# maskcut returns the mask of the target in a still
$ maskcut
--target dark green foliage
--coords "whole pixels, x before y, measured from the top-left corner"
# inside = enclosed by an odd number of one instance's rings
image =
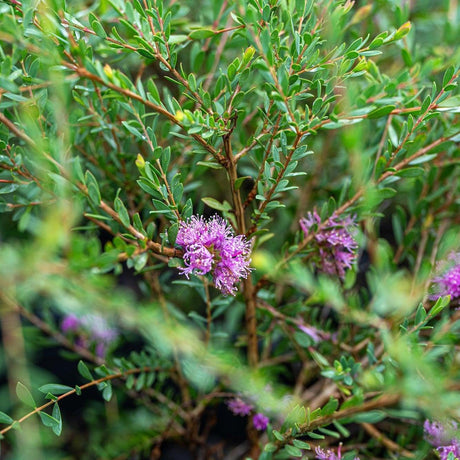
[[[459,419],[458,297],[433,297],[432,279],[442,274],[450,252],[459,252],[459,52],[457,2],[370,2],[294,0],[177,1],[137,0],[20,2],[15,0],[0,4],[0,315],[3,345],[0,370],[9,379],[0,390],[0,416],[5,458],[159,458],[170,443],[186,446],[196,458],[223,458],[245,440],[245,459],[315,458],[314,447],[343,445],[343,458],[424,457],[428,451],[420,426],[425,418]],[[235,232],[252,240],[252,271],[235,297],[222,295],[208,276],[182,276],[184,248],[177,246],[180,223],[194,215],[212,216],[216,212],[229,222]],[[341,222],[349,216],[356,224],[357,260],[343,277],[320,272],[329,218]],[[230,413],[225,404],[237,395],[252,407],[249,419],[233,417],[229,423],[219,421]],[[250,418],[261,412],[271,419],[265,434],[256,431]],[[321,220],[303,233],[298,221],[315,210]],[[240,424],[246,439],[237,440],[220,428]],[[213,457],[210,439],[222,437],[222,456]],[[68,314],[85,320],[78,326],[63,326]],[[79,410],[65,408],[73,400]]]

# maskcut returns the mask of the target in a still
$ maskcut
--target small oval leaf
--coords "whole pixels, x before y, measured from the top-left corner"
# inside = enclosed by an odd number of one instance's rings
[[[21,401],[28,406],[35,408],[36,404],[32,396],[32,395],[26,386],[20,382],[18,382],[16,386],[16,393],[20,401]]]
[[[45,394],[50,393],[54,395],[58,395],[66,393],[74,390],[74,388],[69,386],[58,384],[47,384],[40,387],[39,386],[39,391],[40,391]]]

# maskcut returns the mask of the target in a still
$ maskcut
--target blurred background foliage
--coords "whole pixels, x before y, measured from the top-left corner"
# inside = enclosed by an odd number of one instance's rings
[[[457,0],[431,1],[379,0],[372,2],[289,0],[131,1],[12,0],[0,2],[0,305],[2,339],[0,404],[3,433],[1,458],[26,459],[261,458],[315,458],[314,446],[344,444],[344,458],[427,458],[434,455],[421,435],[423,418],[459,418],[458,299],[430,298],[430,279],[443,272],[440,262],[459,249],[459,95],[457,85],[460,56],[460,11]],[[218,211],[238,233],[253,239],[253,271],[236,297],[221,295],[205,277],[184,278],[177,269],[183,252],[175,244],[179,222],[194,214],[210,216]],[[299,220],[316,209],[322,219],[352,217],[356,223],[353,235],[359,246],[358,261],[343,279],[319,272],[316,227],[309,236],[300,231]],[[237,394],[271,419],[267,430],[258,433],[248,419],[232,416],[225,403]],[[43,404],[87,382],[89,386],[19,424],[13,422]],[[73,329],[65,329],[63,321],[70,315],[86,319]]]

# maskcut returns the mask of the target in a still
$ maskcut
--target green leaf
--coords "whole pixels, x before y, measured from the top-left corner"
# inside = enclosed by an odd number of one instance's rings
[[[168,43],[171,44],[183,43],[184,42],[190,38],[186,35],[182,34],[172,34],[168,39]]]
[[[192,318],[195,321],[199,324],[206,324],[207,320],[201,315],[196,312],[192,311],[188,313],[188,317]]]
[[[311,445],[301,440],[295,439],[292,442],[294,446],[298,448],[303,449],[309,450]]]
[[[252,177],[250,176],[242,176],[238,178],[235,181],[234,185],[236,190],[240,189],[242,184],[243,184],[246,179],[252,179]]]
[[[230,206],[227,202],[227,205],[225,201],[223,204],[211,197],[203,197],[201,200],[208,206],[213,209],[215,209],[221,211],[226,211],[230,209]]]
[[[133,0],[132,4],[136,10],[143,18],[147,18],[146,12],[144,7],[141,4],[139,0]]]
[[[412,67],[413,63],[413,61],[412,57],[410,53],[406,48],[402,48],[401,51],[401,55],[406,66],[407,67]]]
[[[278,449],[277,448],[276,444],[269,442],[264,447],[264,452],[274,452]]]
[[[310,438],[314,439],[318,439],[320,440],[325,439],[325,436],[314,432],[307,432],[307,434]]]
[[[138,377],[136,381],[135,387],[136,391],[139,391],[144,387],[146,379],[146,375],[145,373],[141,373]]]
[[[284,448],[285,452],[291,456],[297,458],[302,457],[302,451],[297,447],[290,445],[286,445]]]
[[[80,360],[77,367],[79,373],[85,378],[90,381],[94,380],[92,375],[88,368],[84,362]]]
[[[0,194],[4,194],[11,193],[18,189],[19,185],[17,184],[9,184],[0,188]]]
[[[56,403],[53,408],[52,416],[40,410],[39,414],[40,418],[44,426],[51,428],[54,433],[58,436],[62,433],[62,421],[61,416],[58,405]]]
[[[47,393],[52,393],[50,394],[57,395],[64,394],[75,389],[69,386],[58,384],[46,384],[38,388],[39,391],[46,394]]]
[[[52,428],[53,432],[59,437],[62,431],[62,420],[60,411],[59,406],[56,402],[53,407],[52,415],[54,419],[58,420],[58,425],[53,425]]]
[[[296,425],[301,424],[306,422],[306,410],[304,406],[296,405],[287,416],[284,423],[283,422],[283,427],[290,428],[295,426]]]
[[[103,27],[96,16],[92,13],[90,13],[89,16],[89,21],[91,25],[92,28],[97,35],[102,38],[106,38],[108,36],[107,35]]]
[[[89,171],[86,171],[85,176],[85,181],[88,191],[88,195],[90,200],[95,206],[99,206],[101,201],[101,196],[98,184],[96,179],[93,174]]]
[[[395,189],[389,187],[379,188],[378,191],[379,197],[382,199],[392,198],[397,192]]]
[[[136,272],[140,272],[145,266],[148,260],[148,255],[145,251],[144,253],[140,254],[133,258],[134,264],[134,268]]]
[[[436,302],[432,308],[431,309],[429,313],[430,316],[434,316],[441,312],[445,307],[449,305],[451,298],[450,294],[449,296],[439,297],[436,301]]]
[[[328,436],[330,436],[334,437],[338,439],[340,438],[340,435],[336,432],[332,430],[323,427],[319,427],[318,430],[319,431],[324,434]]]
[[[421,113],[425,113],[429,108],[431,103],[431,98],[428,94],[424,100],[421,107],[420,111]]]
[[[160,161],[162,169],[166,172],[168,169],[171,157],[171,151],[169,147],[168,147],[163,150]]]
[[[335,420],[332,422],[335,427],[340,433],[343,437],[349,437],[351,433],[350,432],[350,431],[345,428],[342,424]]]
[[[198,166],[204,166],[208,168],[215,169],[221,169],[224,167],[218,163],[217,163],[210,161],[199,161],[195,164]]]
[[[158,103],[161,103],[161,101],[158,90],[152,78],[150,78],[147,83],[147,88],[154,101]]]
[[[443,79],[443,88],[444,88],[448,85],[454,74],[454,68],[455,67],[452,66],[448,67],[444,74]]]
[[[83,172],[81,165],[81,161],[79,157],[75,157],[73,162],[72,163],[72,170],[73,174],[80,182],[84,183],[85,181],[84,175]]]
[[[192,39],[205,39],[213,36],[217,33],[214,30],[206,28],[200,28],[202,29],[197,29],[193,31],[189,34],[189,38]]]
[[[14,93],[18,92],[18,86],[12,81],[0,75],[0,88],[2,88],[9,92]]]
[[[14,421],[12,418],[3,412],[0,411],[0,423],[5,424],[11,425]]]
[[[119,197],[116,197],[114,203],[114,207],[116,212],[117,212],[121,222],[125,227],[129,227],[130,225],[130,218],[127,210],[122,201]]]
[[[326,416],[331,414],[335,412],[338,407],[339,404],[337,399],[331,397],[327,404],[321,409],[321,414],[322,416]]]
[[[137,182],[141,189],[145,191],[147,193],[154,196],[158,195],[158,193],[159,187],[151,180],[147,178],[143,177],[141,177]]]
[[[135,382],[135,378],[133,374],[131,374],[127,377],[125,385],[129,389],[133,388]]]
[[[39,415],[41,420],[43,424],[47,427],[51,427],[55,426],[59,424],[59,421],[50,415],[45,412],[41,411],[40,410]]]
[[[420,304],[417,310],[415,318],[415,324],[417,325],[425,321],[427,314],[425,309],[423,306],[423,304]]]
[[[368,45],[369,49],[374,49],[380,47],[384,43],[384,39],[382,37],[378,36]]]
[[[133,135],[140,140],[145,140],[145,136],[135,127],[129,122],[125,121],[122,121],[122,125]]]
[[[406,168],[399,171],[394,174],[400,177],[417,177],[425,174],[425,172],[423,168],[417,167],[413,167],[409,168]]]
[[[103,399],[108,402],[111,400],[113,392],[112,386],[110,382],[108,382],[108,384],[104,389],[102,392]]]
[[[16,393],[20,401],[21,401],[28,406],[35,408],[36,404],[32,396],[32,395],[25,385],[20,382],[18,382],[16,386]]]
[[[352,417],[352,421],[359,423],[375,423],[379,422],[384,419],[386,415],[383,411],[379,410],[374,410],[364,413],[357,414]]]
[[[372,119],[383,117],[389,114],[395,109],[395,105],[388,105],[383,107],[379,107],[371,111],[367,116],[367,118]]]
[[[408,164],[412,165],[415,165],[424,163],[429,161],[437,157],[437,153],[433,153],[431,154],[426,154],[419,157],[413,160]]]
[[[363,51],[359,53],[362,56],[366,56],[371,57],[369,56],[374,56],[382,54],[382,51],[376,50],[370,50],[368,51]]]
[[[393,40],[398,40],[402,38],[408,34],[410,32],[411,28],[411,23],[412,22],[408,21],[398,28],[394,35]]]
[[[175,223],[169,227],[168,230],[168,239],[171,245],[174,245],[175,243],[178,232],[179,227],[177,223]]]
[[[171,207],[161,201],[156,199],[152,199],[152,203],[153,203],[156,209],[156,211],[150,211],[151,214],[161,213],[170,218],[174,217],[173,207]]]

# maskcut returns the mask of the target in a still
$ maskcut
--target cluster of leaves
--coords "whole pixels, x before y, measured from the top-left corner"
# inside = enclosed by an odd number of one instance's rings
[[[188,445],[196,457],[225,458],[239,442],[252,459],[315,458],[314,447],[344,443],[345,458],[427,453],[420,424],[424,417],[459,418],[458,381],[460,369],[456,353],[460,315],[450,305],[448,296],[432,301],[428,295],[436,263],[459,249],[458,228],[459,57],[456,2],[398,2],[383,0],[362,6],[349,0],[266,0],[202,1],[120,0],[85,2],[8,0],[0,5],[0,290],[3,354],[0,364],[10,383],[0,395],[5,458],[42,458],[60,458],[70,449],[76,458],[159,458],[171,441]],[[206,276],[181,277],[182,249],[175,244],[180,223],[195,214],[208,216],[218,212],[232,225],[235,233],[252,240],[253,270],[235,297],[221,295]],[[330,217],[355,219],[360,261],[341,280],[319,272],[314,262],[316,238],[323,224],[312,227],[308,236],[299,230],[299,219],[316,209],[324,224]],[[224,403],[237,394],[270,418],[268,430],[259,433],[248,423],[243,439],[225,442],[220,456],[209,442],[216,413],[231,416]],[[103,357],[60,327],[63,316],[97,314],[113,322],[119,338]],[[66,420],[65,400],[84,397],[92,386],[100,391],[106,406],[85,398],[85,432]],[[34,415],[58,437],[57,441],[33,426]],[[60,363],[75,362],[79,374],[60,374]],[[49,401],[37,404],[36,387]]]

